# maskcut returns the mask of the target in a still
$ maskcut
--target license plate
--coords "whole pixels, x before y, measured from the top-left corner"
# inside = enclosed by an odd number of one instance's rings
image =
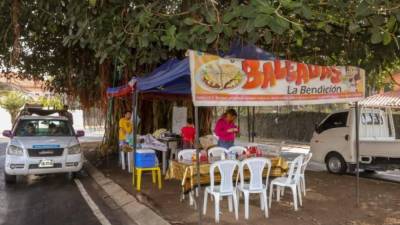
[[[39,164],[39,168],[50,168],[54,166],[54,164],[53,160],[51,160],[43,159],[45,160],[41,160]]]

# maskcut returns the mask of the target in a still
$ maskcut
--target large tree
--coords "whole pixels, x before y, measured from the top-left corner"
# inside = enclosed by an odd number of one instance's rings
[[[381,78],[377,76],[382,67],[397,57],[399,46],[398,41],[400,13],[400,2],[383,0],[305,0],[301,1],[279,0],[218,1],[214,0],[167,0],[163,1],[93,0],[86,1],[74,0],[49,1],[43,0],[29,1],[19,0],[4,0],[0,5],[0,31],[1,35],[0,62],[5,69],[19,68],[25,77],[35,78],[52,77],[49,81],[49,87],[55,90],[84,98],[98,99],[100,92],[93,92],[102,82],[107,83],[112,82],[110,68],[102,68],[117,65],[119,70],[128,75],[146,72],[169,57],[182,57],[186,49],[195,49],[214,52],[228,49],[231,42],[236,39],[256,44],[282,57],[311,63],[357,65],[367,69],[371,86],[379,83]],[[80,89],[90,89],[92,94],[80,93]],[[106,81],[101,75],[109,77]],[[86,101],[90,105],[94,101]]]

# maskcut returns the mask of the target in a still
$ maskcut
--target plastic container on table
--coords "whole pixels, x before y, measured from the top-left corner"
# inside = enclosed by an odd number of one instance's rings
[[[151,168],[156,166],[156,155],[154,150],[148,149],[138,149],[137,151],[136,149],[135,160],[135,166],[139,168]]]
[[[208,162],[208,157],[207,152],[203,150],[203,151],[200,152],[200,162]],[[196,160],[196,154],[195,152],[192,156],[192,162],[195,162]]]

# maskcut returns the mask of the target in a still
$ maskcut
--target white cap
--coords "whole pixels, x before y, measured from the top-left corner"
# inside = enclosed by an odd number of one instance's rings
[[[136,153],[143,153],[141,154],[147,153],[151,153],[155,154],[155,151],[151,149],[138,149],[137,148]]]

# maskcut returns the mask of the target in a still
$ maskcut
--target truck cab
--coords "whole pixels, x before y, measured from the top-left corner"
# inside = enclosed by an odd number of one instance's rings
[[[16,121],[12,129],[3,132],[3,136],[11,138],[6,148],[5,165],[5,179],[6,183],[15,183],[17,176],[24,175],[30,175],[58,173],[67,173],[71,175],[81,170],[83,161],[80,144],[77,138],[84,135],[83,131],[75,132],[67,117],[59,116],[48,116],[26,115],[20,115]]]
[[[356,115],[354,107],[350,109],[336,112],[329,115],[319,124],[317,125],[310,143],[310,149],[313,154],[313,160],[326,164],[327,170],[332,173],[340,174],[353,171],[356,163],[356,152],[355,148],[356,144],[356,119]],[[364,170],[373,171],[400,168],[400,140],[396,139],[395,130],[391,108],[361,108],[359,114],[359,121],[360,165]]]

